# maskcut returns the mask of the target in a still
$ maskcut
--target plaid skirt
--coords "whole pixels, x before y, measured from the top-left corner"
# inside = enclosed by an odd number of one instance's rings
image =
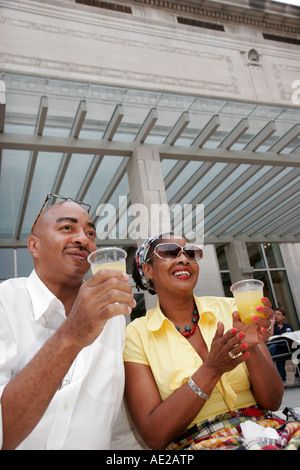
[[[300,449],[300,421],[291,421],[287,422],[256,405],[250,407],[230,412],[219,415],[212,419],[205,420],[189,428],[165,448],[167,450],[296,450]],[[262,438],[258,438],[252,441],[245,441],[242,434],[241,424],[247,420],[251,420],[264,427],[270,427],[275,428],[279,436],[279,439]]]

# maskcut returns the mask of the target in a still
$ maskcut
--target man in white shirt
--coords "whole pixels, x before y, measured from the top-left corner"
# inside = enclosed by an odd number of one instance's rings
[[[95,229],[87,212],[78,202],[65,201],[51,206],[39,214],[28,242],[28,247],[33,257],[35,269],[29,278],[11,279],[0,284],[0,419],[0,448],[9,449],[109,449],[112,430],[123,398],[124,377],[122,355],[124,344],[124,315],[128,315],[135,304],[127,275],[118,271],[102,270],[83,283],[83,277],[89,268],[86,256],[95,249]]]

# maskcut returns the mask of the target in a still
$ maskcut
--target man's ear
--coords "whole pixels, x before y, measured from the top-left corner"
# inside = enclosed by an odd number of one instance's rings
[[[33,257],[34,258],[38,258],[38,254],[39,238],[34,235],[31,234],[28,239],[27,245],[28,249]]]
[[[142,265],[142,268],[146,278],[148,279],[152,279],[153,277],[153,267],[150,263],[146,263]]]

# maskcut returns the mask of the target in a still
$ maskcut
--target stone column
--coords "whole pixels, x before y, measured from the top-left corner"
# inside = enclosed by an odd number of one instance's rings
[[[248,279],[253,277],[254,268],[250,264],[247,250],[245,242],[241,241],[235,241],[228,244],[225,248],[225,252],[232,282],[233,283],[243,279]]]
[[[127,165],[127,169],[131,200],[131,206],[128,213],[137,218],[139,226],[137,232],[137,247],[148,237],[163,232],[169,232],[171,228],[169,207],[168,207],[159,153],[150,147],[144,146],[139,146],[133,153]],[[146,308],[149,309],[156,305],[158,298],[147,293],[145,295]]]
[[[200,261],[199,266],[199,275],[197,284],[194,290],[195,296],[224,296],[224,292],[220,270],[215,247],[214,245],[204,245],[203,250],[203,260]]]
[[[286,271],[290,286],[296,308],[299,321],[300,319],[300,302],[299,279],[300,253],[300,243],[287,243],[285,244],[281,244],[280,247],[286,269]]]

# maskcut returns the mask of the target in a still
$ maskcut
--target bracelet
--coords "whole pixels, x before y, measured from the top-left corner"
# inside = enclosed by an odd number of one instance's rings
[[[207,401],[210,397],[210,395],[208,395],[201,390],[195,383],[191,377],[188,380],[188,384],[195,394],[205,401]]]

